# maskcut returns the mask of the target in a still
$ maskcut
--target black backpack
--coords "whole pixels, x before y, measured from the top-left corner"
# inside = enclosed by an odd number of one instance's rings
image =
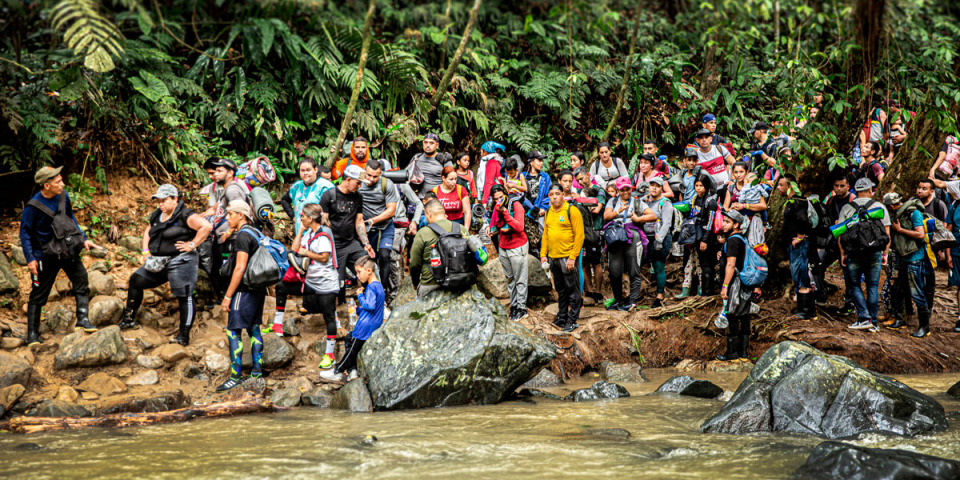
[[[880,219],[869,218],[866,213],[875,205],[880,205],[876,201],[870,200],[863,205],[856,206],[856,213],[848,221],[847,229],[840,237],[840,243],[847,255],[853,255],[876,252],[882,250],[889,243],[890,239]]]
[[[431,260],[431,269],[434,279],[439,286],[448,289],[464,289],[468,288],[476,283],[478,271],[475,258],[468,245],[467,239],[461,234],[458,224],[453,224],[453,232],[448,232],[436,223],[432,223],[427,226],[438,235],[439,239],[435,247],[439,255],[439,265],[434,265]]]
[[[66,192],[60,194],[58,209],[55,213],[37,199],[32,199],[27,203],[52,218],[52,226],[53,238],[48,242],[42,245],[42,255],[45,260],[74,258],[83,250],[84,242],[82,233],[72,218],[66,214]]]
[[[595,218],[590,209],[590,205],[585,204],[575,201],[568,202],[568,219],[570,207],[578,209],[581,214],[584,231],[584,238],[583,247],[598,247],[602,246],[602,238],[600,234],[594,227]]]

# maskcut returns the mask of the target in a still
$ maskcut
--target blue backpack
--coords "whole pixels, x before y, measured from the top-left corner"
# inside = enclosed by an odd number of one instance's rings
[[[751,288],[759,287],[766,279],[768,272],[768,266],[765,259],[748,246],[746,239],[741,234],[735,234],[730,237],[740,238],[743,242],[746,250],[743,267],[739,274],[739,278],[744,286]],[[726,243],[724,246],[724,253],[726,253]]]
[[[267,237],[257,230],[251,227],[241,229],[241,232],[247,232],[258,240],[259,247],[249,260],[243,280],[246,285],[251,288],[265,288],[280,282],[289,267],[286,248],[282,243],[272,238]]]

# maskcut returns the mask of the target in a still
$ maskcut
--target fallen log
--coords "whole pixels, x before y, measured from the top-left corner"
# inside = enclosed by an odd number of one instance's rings
[[[123,413],[106,415],[98,417],[34,417],[20,416],[0,424],[0,431],[26,434],[57,430],[69,430],[92,427],[109,427],[120,428],[146,425],[183,422],[202,417],[219,417],[279,411],[287,408],[274,406],[269,400],[253,396],[249,396],[239,400],[184,408],[162,412],[142,413]]]

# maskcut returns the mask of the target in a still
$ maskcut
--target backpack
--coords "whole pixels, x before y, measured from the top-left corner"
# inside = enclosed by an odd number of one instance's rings
[[[888,244],[890,239],[884,228],[881,218],[871,218],[868,214],[872,206],[879,205],[876,201],[870,200],[863,205],[857,205],[855,214],[847,222],[846,230],[840,235],[839,240],[844,252],[849,255],[854,255],[864,253],[870,253],[882,250]]]
[[[818,199],[808,198],[808,207],[807,212],[812,231],[813,240],[816,248],[826,248],[833,238],[829,230],[828,220],[824,206]]]
[[[272,238],[267,237],[254,228],[241,228],[241,232],[246,232],[258,240],[259,246],[249,260],[242,280],[246,286],[253,289],[264,288],[272,286],[281,281],[289,266],[286,249],[282,243]]]
[[[60,196],[58,208],[55,213],[37,199],[31,199],[27,204],[33,206],[48,216],[52,218],[51,228],[53,235],[51,240],[42,245],[41,251],[44,259],[63,259],[75,257],[82,251],[84,244],[83,235],[75,221],[66,214],[66,192],[62,192]]]
[[[435,281],[441,287],[448,289],[465,289],[476,283],[478,270],[474,256],[470,249],[466,238],[461,234],[458,223],[453,224],[454,232],[448,232],[436,223],[432,223],[427,226],[438,235],[439,239],[434,246],[435,254],[430,260],[432,273]]]
[[[935,172],[939,178],[946,180],[954,176],[957,172],[958,162],[960,162],[960,146],[951,135],[947,140],[947,150],[944,159],[940,164],[936,172]]]
[[[600,234],[594,227],[595,220],[594,215],[590,209],[591,205],[585,203],[581,200],[568,201],[568,219],[570,215],[570,208],[575,208],[579,210],[581,214],[584,231],[584,240],[583,244],[584,248],[591,247],[600,247],[602,244],[602,239]]]
[[[767,263],[763,257],[756,253],[754,249],[749,247],[746,238],[739,234],[735,234],[730,238],[738,238],[742,240],[744,244],[745,255],[743,268],[739,273],[739,279],[744,286],[750,288],[755,288],[761,286],[768,274],[768,267]],[[724,245],[724,253],[726,253],[726,242]]]

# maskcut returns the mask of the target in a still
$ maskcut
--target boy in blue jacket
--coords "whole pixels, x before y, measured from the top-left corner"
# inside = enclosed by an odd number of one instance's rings
[[[380,327],[384,319],[385,297],[384,289],[380,281],[376,277],[374,270],[376,265],[374,260],[368,257],[363,257],[354,264],[357,277],[361,284],[357,294],[357,310],[358,320],[353,330],[345,339],[345,354],[335,368],[334,373],[341,378],[346,372],[348,381],[357,378],[356,364],[358,355],[365,342],[376,329]]]

